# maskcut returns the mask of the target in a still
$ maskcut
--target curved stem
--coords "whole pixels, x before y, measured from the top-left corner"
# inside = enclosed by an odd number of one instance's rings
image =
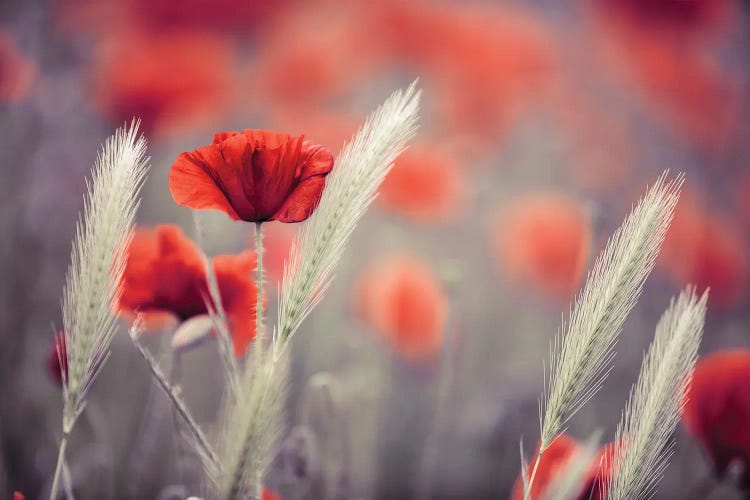
[[[56,467],[54,477],[50,494],[50,500],[56,500],[58,491],[60,479],[63,471],[63,466],[65,458],[65,451],[67,446],[68,434],[69,434],[67,430],[63,430],[62,441],[61,439],[58,455]]]
[[[263,244],[262,237],[261,222],[256,222],[256,242],[257,264],[256,280],[257,290],[256,321],[256,342],[262,342],[263,307]],[[257,344],[262,347],[262,343]]]

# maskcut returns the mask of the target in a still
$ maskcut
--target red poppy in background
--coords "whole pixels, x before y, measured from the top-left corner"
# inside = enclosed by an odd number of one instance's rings
[[[660,265],[676,283],[690,282],[701,288],[711,287],[710,303],[712,307],[729,308],[739,305],[746,297],[750,270],[747,260],[747,252],[739,228],[730,218],[722,214],[709,212],[700,201],[689,194],[680,198],[672,224],[667,234],[663,247]]]
[[[56,383],[62,387],[63,381],[68,376],[67,355],[65,337],[63,332],[59,332],[55,334],[53,341],[52,347],[46,361],[49,375]]]
[[[750,349],[736,349],[717,352],[703,357],[696,364],[683,415],[683,423],[691,434],[701,443],[713,462],[716,474],[721,478],[735,461],[742,466],[742,487],[750,492]]]
[[[103,44],[98,51],[92,68],[95,100],[100,109],[114,122],[128,121],[133,117],[139,117],[145,134],[182,129],[202,123],[220,114],[225,109],[233,80],[232,72],[233,66],[231,47],[222,38],[193,34],[162,36],[123,32],[107,44]]]
[[[233,34],[245,36],[256,34],[255,27],[276,11],[284,10],[288,2],[281,0],[270,2],[266,0],[211,0],[210,5],[204,0],[180,0],[177,9],[173,0],[126,0],[130,5],[138,23],[158,32],[182,30],[190,32],[213,31],[219,34]]]
[[[591,248],[592,232],[585,208],[577,201],[561,193],[547,192],[525,194],[512,200],[500,211],[492,228],[491,238],[496,250],[501,271],[515,282],[525,284],[549,295],[563,299],[569,298],[577,288],[584,272],[587,257]]]
[[[429,223],[438,223],[458,216],[460,205],[464,199],[465,191],[464,180],[457,161],[424,145],[410,148],[397,158],[393,168],[386,177],[380,189],[378,201],[383,206],[418,222]]]
[[[412,361],[419,361],[436,355],[441,349],[447,318],[448,301],[437,279],[428,265],[418,258],[407,255],[395,255],[377,263],[361,275],[356,286],[355,304],[358,314],[389,342],[395,351]]]
[[[247,129],[242,132],[224,132],[216,134],[212,144],[178,156],[170,171],[169,186],[174,200],[179,204],[195,209],[213,209],[223,211],[233,219],[251,222],[262,222],[276,220],[282,222],[299,222],[308,218],[316,208],[324,189],[326,177],[333,167],[333,156],[326,148],[287,134],[268,131]]]
[[[13,496],[13,500],[25,500],[25,496],[20,492],[16,491],[14,491]]]
[[[601,26],[602,37],[613,42],[610,65],[621,78],[631,80],[644,89],[650,99],[648,110],[654,109],[678,130],[704,145],[716,147],[725,145],[733,136],[739,125],[741,104],[741,77],[722,68],[722,58],[706,40],[715,34],[725,35],[735,15],[734,1],[728,0],[667,0],[656,2],[645,0],[610,0],[596,3],[595,15]]]
[[[581,445],[576,440],[565,434],[558,435],[542,455],[529,496],[530,500],[537,500],[545,498],[547,488],[554,484],[557,475],[563,472],[570,462],[581,449]],[[606,498],[602,486],[602,453],[599,457],[593,460],[583,481],[577,500],[598,500]],[[519,473],[510,496],[511,500],[523,500],[524,496],[523,485],[523,479]],[[535,457],[526,465],[528,469],[527,473],[530,474],[534,464]],[[533,457],[538,456],[538,446],[536,451]]]
[[[129,313],[144,313],[148,319],[170,316],[182,321],[208,313],[205,301],[209,297],[205,269],[200,251],[194,243],[187,238],[176,225],[159,225],[155,230],[137,229],[130,245],[128,258],[123,277],[123,288],[119,303],[120,310]],[[257,287],[250,275],[257,265],[256,253],[249,251],[236,255],[219,255],[212,260],[223,308],[226,312],[236,354],[242,357],[248,344],[255,336],[255,319],[257,295]]]
[[[21,54],[12,38],[4,31],[0,29],[0,102],[17,102],[24,98],[28,91],[34,76],[35,70],[33,65]]]
[[[283,500],[281,496],[280,496],[270,489],[266,487],[264,487],[261,496],[261,500]]]

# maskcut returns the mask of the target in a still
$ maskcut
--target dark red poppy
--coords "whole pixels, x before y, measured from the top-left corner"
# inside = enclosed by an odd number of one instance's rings
[[[13,496],[13,500],[25,500],[25,496],[20,492],[16,491],[14,491]]]
[[[177,203],[195,209],[213,209],[223,211],[233,219],[251,222],[262,222],[276,220],[282,222],[299,222],[308,218],[317,207],[325,185],[325,179],[333,166],[333,156],[326,148],[287,134],[268,131],[247,129],[241,132],[224,132],[216,134],[212,144],[178,156],[170,171],[169,186],[173,197]]]
[[[47,359],[47,364],[48,372],[53,380],[62,386],[64,378],[68,377],[67,355],[65,337],[63,332],[59,332],[55,334],[53,344]]]
[[[683,422],[687,429],[704,448],[712,460],[716,474],[720,477],[726,473],[732,464],[737,463],[742,466],[742,487],[750,492],[750,349],[735,349],[718,352],[702,357],[696,365],[683,416]]]
[[[531,500],[545,498],[547,488],[554,484],[557,474],[561,473],[582,447],[576,440],[565,434],[560,434],[552,443],[543,454],[536,472],[529,496]],[[606,498],[604,491],[602,478],[605,476],[602,470],[603,452],[592,461],[583,482],[580,492],[576,498],[580,500],[600,500]],[[519,473],[511,494],[511,500],[523,500],[523,479]],[[534,464],[533,460],[527,464],[527,473],[530,474]],[[533,456],[537,457],[539,447]]]
[[[208,312],[205,302],[209,295],[205,270],[200,251],[194,243],[187,238],[177,226],[162,225],[153,230],[137,229],[130,245],[128,259],[123,277],[123,288],[119,303],[120,311],[128,313],[143,313],[149,319],[171,316],[183,321]],[[243,355],[248,344],[255,336],[255,319],[257,295],[257,286],[250,276],[257,264],[256,253],[249,251],[236,255],[217,255],[212,262],[223,306],[226,312],[237,355]]]

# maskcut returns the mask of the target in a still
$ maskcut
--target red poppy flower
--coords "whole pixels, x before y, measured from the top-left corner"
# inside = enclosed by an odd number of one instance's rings
[[[261,496],[261,500],[283,500],[281,496],[280,496],[270,489],[266,487],[264,487]]]
[[[25,496],[20,492],[16,491],[14,491],[13,496],[13,500],[25,500]]]
[[[97,52],[93,67],[94,97],[99,108],[114,122],[128,121],[134,116],[140,117],[144,132],[148,133],[178,130],[207,120],[221,113],[225,105],[232,86],[232,61],[230,48],[225,40],[207,35],[194,35],[147,36],[123,31],[111,44],[103,44]]]
[[[355,299],[357,311],[363,319],[372,325],[376,332],[383,336],[398,353],[413,361],[418,361],[436,355],[441,348],[446,324],[448,301],[437,279],[426,263],[414,257],[406,255],[396,255],[379,262],[361,276],[356,287]]]
[[[530,500],[536,500],[545,498],[547,488],[554,484],[557,474],[561,473],[582,447],[576,440],[565,434],[560,434],[552,443],[542,455],[530,493]],[[599,456],[592,461],[576,500],[600,500],[605,498],[602,479],[605,475],[602,470],[603,462],[602,458],[605,451],[602,451]],[[511,494],[511,500],[523,500],[523,479],[519,473]],[[533,460],[527,464],[527,473],[531,475],[531,469],[535,465]],[[533,456],[538,456],[538,446],[536,452]]]
[[[212,144],[178,156],[170,172],[169,185],[173,197],[177,203],[195,209],[213,209],[223,211],[233,219],[251,222],[262,222],[276,220],[282,222],[299,222],[308,218],[316,208],[325,185],[325,179],[333,166],[333,157],[326,148],[303,140],[303,136],[293,137],[287,134],[260,130],[245,130],[241,132],[224,132],[216,134]]]
[[[62,387],[63,381],[63,377],[67,378],[68,373],[65,337],[63,332],[58,332],[54,337],[53,344],[47,359],[47,365],[48,373],[55,382]]]
[[[718,352],[702,357],[696,365],[687,399],[683,416],[683,422],[687,429],[702,445],[712,460],[717,475],[722,476],[734,462],[743,466],[742,486],[750,492],[750,389],[750,349],[737,349]]]
[[[675,281],[681,283],[690,282],[701,288],[711,287],[710,303],[713,307],[728,308],[738,305],[745,299],[750,275],[746,249],[738,227],[728,216],[708,211],[698,198],[684,195],[680,201],[672,224],[665,240],[660,265]]]
[[[162,225],[153,230],[137,229],[130,246],[128,258],[123,277],[123,288],[119,303],[120,311],[131,313],[140,312],[153,319],[154,312],[161,319],[165,314],[183,321],[208,312],[205,301],[208,297],[207,279],[200,251],[181,231],[177,226]],[[247,251],[237,255],[219,255],[212,260],[223,308],[226,312],[237,356],[244,355],[247,346],[254,337],[257,290],[256,284],[251,278],[251,273],[258,263],[254,252]]]
[[[408,150],[398,157],[392,170],[388,173],[381,187],[378,201],[382,206],[402,214],[418,222],[437,223],[456,217],[460,212],[459,208],[464,198],[465,188],[459,166],[456,161],[425,146],[418,146]]]
[[[592,232],[584,207],[578,202],[560,193],[534,193],[521,196],[511,201],[499,214],[491,236],[498,255],[498,261],[501,271],[516,282],[526,284],[551,296],[566,299],[575,291],[582,277],[591,244]]]
[[[11,37],[5,32],[0,29],[0,102],[16,102],[22,99],[27,93],[34,75],[34,67],[19,51]]]

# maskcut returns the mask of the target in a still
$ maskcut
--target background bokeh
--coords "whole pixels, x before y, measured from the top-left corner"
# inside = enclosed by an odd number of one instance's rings
[[[210,143],[214,131],[260,128],[300,134],[336,152],[391,91],[419,77],[424,94],[420,134],[389,175],[376,204],[357,229],[329,294],[296,337],[287,427],[293,429],[266,480],[285,498],[507,498],[519,471],[519,438],[530,451],[538,439],[537,405],[549,343],[598,251],[638,198],[664,168],[687,173],[683,197],[657,266],[618,343],[615,367],[603,390],[570,423],[569,433],[582,440],[598,429],[610,440],[658,318],[672,296],[687,282],[712,289],[702,352],[750,344],[748,301],[750,236],[750,21],[747,3],[733,0],[424,1],[180,0],[58,0],[6,0],[0,3],[0,430],[0,497],[20,489],[30,498],[47,495],[57,453],[61,405],[59,388],[46,370],[55,325],[61,325],[60,298],[85,182],[99,145],[116,127],[138,115],[150,144],[152,166],[138,217],[139,224],[177,223],[193,235],[192,213],[174,203],[167,189],[168,170],[178,153]],[[182,451],[168,408],[122,329],[69,449],[71,472],[80,498],[175,498],[200,491],[195,460]],[[184,393],[202,422],[211,422],[219,403],[219,360],[211,342],[182,355]],[[698,445],[679,428],[675,453],[656,498],[689,498],[712,484],[710,466]],[[202,214],[207,253],[238,252],[252,244],[252,225],[229,222],[222,214]],[[274,317],[276,284],[295,227],[266,223],[270,280],[269,314]],[[334,386],[334,426],[314,388],[322,376]],[[148,337],[148,345],[168,361],[169,329]],[[298,445],[309,432],[317,437],[315,450]]]

